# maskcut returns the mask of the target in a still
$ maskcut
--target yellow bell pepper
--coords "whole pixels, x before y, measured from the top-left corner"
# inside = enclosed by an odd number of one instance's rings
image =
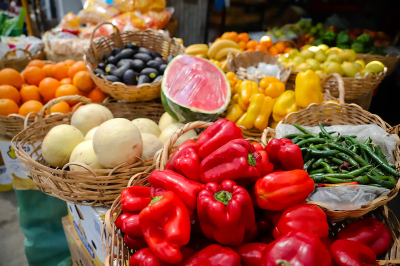
[[[261,110],[264,102],[265,97],[266,96],[261,93],[259,93],[252,96],[250,104],[247,110],[247,115],[242,124],[246,129],[250,129],[253,128],[255,121]]]
[[[273,118],[275,122],[279,122],[281,120],[288,114],[297,111],[297,107],[295,97],[295,92],[291,90],[287,90],[277,98],[273,108]]]
[[[236,122],[244,113],[244,112],[240,107],[238,104],[232,104],[234,105],[230,105],[227,111],[227,113],[226,118],[231,121]]]
[[[281,82],[274,82],[276,83],[272,83],[268,84],[266,88],[265,89],[264,93],[266,96],[270,96],[272,98],[276,98],[280,96],[285,90],[285,84]]]
[[[312,103],[321,103],[323,100],[323,96],[321,82],[319,76],[315,72],[311,70],[306,70],[308,71],[298,73],[296,78],[295,85],[295,89],[296,105],[300,108],[306,108]]]
[[[239,95],[237,92],[235,95],[234,93],[231,99],[231,102],[237,104],[238,103]]]
[[[261,131],[262,131],[267,127],[269,120],[270,116],[272,112],[275,101],[274,99],[268,96],[267,95],[264,99],[264,101],[261,109],[254,123],[254,126]]]
[[[244,124],[243,124],[246,118],[247,114],[248,113],[244,113],[239,119],[240,120],[236,121],[236,125],[239,126],[244,126]]]
[[[247,110],[248,107],[250,103],[252,96],[260,92],[258,85],[256,82],[248,80],[241,82],[239,89],[239,96],[238,103],[240,106],[242,110]]]

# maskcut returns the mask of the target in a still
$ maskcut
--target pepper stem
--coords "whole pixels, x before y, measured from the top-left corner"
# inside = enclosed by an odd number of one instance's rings
[[[149,205],[147,206],[149,206],[163,198],[163,196],[159,196],[155,197],[152,197],[152,199]]]
[[[288,266],[292,266],[288,261],[284,260],[277,260],[276,263],[278,266],[281,265]]]
[[[256,164],[255,156],[251,153],[249,153],[248,156],[248,162],[251,166],[255,166]]]
[[[226,206],[232,198],[232,193],[231,193],[227,191],[220,191],[214,194],[215,201],[216,200],[225,204]]]

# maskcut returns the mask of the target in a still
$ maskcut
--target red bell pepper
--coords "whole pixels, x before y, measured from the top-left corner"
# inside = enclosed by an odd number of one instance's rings
[[[239,255],[229,247],[224,247],[217,244],[213,244],[209,246],[196,253],[184,262],[179,265],[182,266],[237,266],[241,266],[241,260]]]
[[[196,150],[196,143],[194,140],[190,139],[188,140],[187,140],[180,145],[179,146],[173,153],[167,163],[164,170],[167,170],[176,171],[174,164],[175,164],[176,159],[180,157],[181,153],[187,149],[188,148],[195,148]]]
[[[377,257],[385,253],[390,247],[392,239],[390,231],[383,224],[372,217],[368,217],[354,222],[345,226],[344,228],[340,230],[337,236],[338,239],[346,239],[355,241],[363,244],[371,248],[375,253]]]
[[[210,154],[230,141],[236,139],[243,139],[242,131],[234,122],[227,119],[220,119],[215,122],[204,131],[199,137],[196,143],[197,149],[199,153],[200,158],[203,159],[207,157]]]
[[[181,262],[182,258],[180,247],[185,245],[189,242],[191,226],[189,213],[183,201],[172,191],[165,191],[160,196],[153,198],[149,206],[142,210],[139,215],[139,222],[146,241],[153,253],[159,258],[166,262],[174,264]]]
[[[306,231],[293,231],[277,239],[268,245],[263,254],[261,266],[295,265],[310,266],[331,266],[331,257],[328,250],[324,246],[316,235]]]
[[[262,168],[264,170],[260,171],[260,176],[263,176],[273,171],[274,167],[274,165],[269,161],[269,157],[267,152],[264,149],[261,144],[257,143],[258,142],[255,142],[251,143],[254,148],[258,153],[255,153],[255,156],[261,156],[262,158],[261,164],[263,165]]]
[[[186,148],[185,150],[181,152],[180,156],[175,160],[174,165],[175,170],[189,179],[194,181],[201,182],[199,174],[200,162],[199,156],[194,148]]]
[[[168,170],[162,171],[153,171],[150,175],[148,180],[151,185],[156,189],[170,190],[175,193],[185,204],[191,215],[196,208],[197,196],[199,192],[205,188],[205,185],[188,179],[181,175],[175,172]]]
[[[263,209],[277,211],[286,209],[291,206],[303,203],[314,190],[315,186],[314,181],[309,176],[307,172],[303,170],[294,170],[290,171],[279,171],[270,173],[258,180],[255,185],[255,193],[258,205]]]
[[[261,265],[263,253],[265,249],[267,246],[267,244],[261,243],[246,243],[248,244],[243,244],[235,248],[234,247],[234,251],[238,253],[241,259],[242,266],[257,266]]]
[[[322,209],[315,205],[309,204],[300,204],[286,209],[280,217],[277,225],[274,230],[273,235],[275,239],[292,231],[299,230],[308,231],[316,235],[321,238],[325,238],[328,237],[329,231],[329,227],[326,215]]]
[[[269,156],[270,161],[273,163],[276,169],[285,170],[287,171],[297,169],[303,169],[303,159],[300,147],[297,145],[292,143],[291,139],[282,138],[280,139],[272,139],[265,148]]]
[[[122,223],[121,231],[126,234],[130,236],[130,237],[134,237],[143,236],[143,233],[142,233],[139,221],[139,214],[133,214],[135,215],[131,215],[123,220]]]
[[[376,256],[373,250],[367,246],[363,244],[358,242],[345,239],[336,240],[332,245],[330,250],[333,260],[337,266],[377,266],[376,260]]]
[[[150,187],[138,186],[132,186],[124,189],[121,194],[121,205],[123,212],[133,212],[140,211],[144,208],[150,203],[151,199],[151,191]]]
[[[200,165],[200,174],[201,180],[205,183],[214,182],[219,184],[225,180],[233,180],[240,185],[245,186],[255,182],[256,180],[260,178],[260,174],[263,170],[262,161],[262,157],[258,155],[252,145],[247,140],[241,139],[236,139],[227,143],[212,153],[203,160]]]
[[[147,247],[148,245],[143,235],[141,236],[133,237],[127,234],[125,234],[124,237],[124,242],[127,247],[134,250],[138,250]]]
[[[199,193],[197,203],[197,211],[201,227],[203,232],[206,237],[214,239],[221,244],[229,246],[236,246],[241,244],[245,239],[245,234],[253,235],[257,232],[254,211],[249,194],[244,188],[236,185],[234,181],[226,180],[219,185],[215,183],[207,183],[206,188]]]
[[[160,259],[148,248],[144,248],[134,253],[136,254],[133,254],[129,261],[129,266],[172,266],[172,264],[168,263],[165,262]],[[195,254],[195,250],[187,247],[182,247],[181,250],[184,260],[189,258],[190,257],[194,254]]]
[[[122,223],[124,219],[132,215],[128,213],[123,213],[119,215],[115,221],[116,222],[114,222],[117,228],[120,229],[122,228]]]

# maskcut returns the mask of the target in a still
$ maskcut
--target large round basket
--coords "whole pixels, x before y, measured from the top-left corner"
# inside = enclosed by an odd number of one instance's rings
[[[390,134],[391,127],[378,116],[364,110],[359,106],[355,104],[349,104],[339,105],[329,103],[331,104],[312,104],[307,108],[288,115],[278,124],[295,124],[303,126],[318,126],[319,121],[326,125],[361,125],[372,124],[377,125]],[[317,202],[308,202],[320,206],[325,212],[329,220],[333,222],[341,221],[345,219],[352,219],[360,217],[392,200],[397,194],[400,187],[400,183],[398,178],[396,187],[392,189],[388,195],[379,197],[368,204],[356,210],[331,210]],[[265,146],[271,139],[275,138],[275,130],[268,128],[263,133],[262,142]],[[398,171],[400,168],[400,149],[397,144],[393,153],[395,164]],[[398,142],[399,144],[399,138],[397,137]]]
[[[345,91],[345,103],[355,103],[359,105],[366,110],[368,110],[371,103],[372,98],[374,89],[380,84],[386,75],[387,71],[386,66],[383,71],[377,75],[375,75],[372,77],[367,77],[368,73],[362,78],[342,77],[344,85]],[[327,89],[331,92],[332,96],[338,97],[339,91],[337,82],[333,80],[325,84],[324,89]],[[299,72],[292,72],[289,77],[288,83],[295,84],[296,77]]]
[[[121,192],[127,185],[132,175],[145,171],[152,165],[153,159],[142,160],[130,165],[122,165],[112,169],[107,169],[95,170],[86,165],[72,162],[67,164],[61,169],[56,169],[51,167],[46,163],[41,154],[41,143],[48,132],[55,126],[61,124],[69,124],[71,119],[72,113],[64,115],[50,114],[55,120],[42,119],[46,108],[48,111],[52,105],[63,100],[75,100],[90,104],[91,100],[81,96],[66,96],[51,100],[41,111],[37,116],[37,120],[18,134],[12,140],[12,145],[18,158],[21,162],[24,168],[29,171],[28,176],[34,181],[41,191],[47,194],[75,204],[95,206],[110,206],[115,199],[119,196]],[[88,170],[72,171],[67,167],[72,164],[82,166]]]
[[[383,63],[386,66],[387,70],[387,75],[390,75],[395,70],[397,66],[400,61],[400,54],[395,55],[391,55],[387,54],[386,56],[379,55],[365,54],[356,54],[357,61],[358,60],[364,60],[365,64],[367,64],[372,61],[379,61]]]
[[[91,35],[90,42],[90,46],[85,50],[84,59],[87,68],[92,78],[98,87],[104,92],[119,100],[125,100],[129,102],[147,101],[155,99],[160,97],[161,85],[161,80],[150,83],[146,83],[136,86],[129,86],[120,82],[111,82],[94,74],[94,70],[101,61],[104,54],[111,53],[112,49],[116,47],[123,48],[126,43],[130,42],[134,42],[141,47],[147,48],[152,51],[157,52],[165,59],[170,55],[176,56],[184,53],[184,48],[175,38],[171,38],[157,31],[149,30],[120,33],[118,29],[111,23],[107,22],[103,22],[95,28]],[[93,37],[96,30],[103,25],[112,25],[114,33],[107,37],[104,37],[94,40]]]
[[[25,69],[25,68],[31,60],[37,59],[44,60],[46,59],[46,53],[42,50],[39,51],[33,55],[27,50],[19,48],[8,51],[0,60],[0,70],[3,68],[11,68],[16,70],[20,72]],[[24,56],[21,58],[15,59],[17,58],[10,58],[11,54],[18,50],[24,52]]]
[[[114,202],[105,217],[105,223],[102,232],[102,247],[105,258],[105,265],[110,266],[114,265],[121,266],[128,266],[128,262],[134,251],[130,250],[124,245],[122,233],[120,231],[115,225],[115,220],[122,212],[120,198],[118,197]],[[153,168],[160,170],[164,169],[177,139],[186,132],[193,129],[204,129],[211,125],[211,123],[197,121],[197,122],[188,123],[182,128],[178,130],[173,134],[168,142],[164,144],[162,151],[156,157],[156,165],[142,173],[139,173],[132,177],[127,186],[149,186],[148,181],[148,176]],[[380,265],[400,265],[400,255],[397,251],[400,225],[395,215],[385,206],[384,206],[364,216],[372,216],[374,217],[386,225],[391,232],[393,240],[391,247],[386,254],[381,257],[379,261]],[[330,231],[332,236],[335,236],[340,229],[348,222],[346,221],[342,221],[340,222],[330,223]]]

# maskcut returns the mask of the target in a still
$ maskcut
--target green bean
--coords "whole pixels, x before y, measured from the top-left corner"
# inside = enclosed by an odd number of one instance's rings
[[[367,156],[364,150],[362,149],[360,149],[361,153],[362,156],[364,160],[368,162],[369,161]]]
[[[368,177],[369,176],[363,175],[365,176],[359,176],[353,179],[353,180],[358,182],[360,184],[366,184],[370,183],[370,181]]]
[[[331,162],[340,166],[344,161],[334,157],[328,157],[328,158]]]
[[[381,157],[381,159],[384,163],[388,165],[388,162],[386,158],[382,152],[382,151],[379,145],[376,145],[375,148],[375,152],[380,159]]]
[[[358,166],[358,164],[353,158],[346,154],[342,152],[335,155],[337,156],[344,160],[345,161],[349,162],[350,164],[350,165],[354,166]]]
[[[312,143],[319,144],[323,144],[327,142],[327,140],[326,139],[318,138],[307,138],[309,139],[305,139],[297,143],[295,143],[299,146],[306,144]]]
[[[329,139],[334,140],[335,138],[330,135],[326,130],[322,124],[323,123],[319,122],[319,126],[321,131],[325,137]]]
[[[298,136],[293,139],[292,142],[295,144],[300,141],[304,139],[311,138],[309,137],[313,137],[313,136],[309,134],[305,134],[305,135]]]
[[[294,138],[298,136],[303,136],[303,134],[299,133],[294,133],[292,134],[288,134],[283,137],[284,138],[290,139]]]
[[[347,138],[357,138],[357,136],[355,135],[341,135],[342,137]]]
[[[325,173],[326,171],[323,167],[322,169],[318,169],[310,171],[309,174],[312,175],[318,174],[321,173]]]
[[[316,175],[311,176],[310,174],[310,178],[312,178],[313,179],[315,183],[322,183],[326,182],[326,180],[323,174],[318,174]]]
[[[353,179],[354,177],[353,175],[341,173],[329,173],[331,174],[327,173],[329,174],[325,174],[325,176],[335,178],[340,178]]]
[[[339,170],[339,166],[336,165],[332,166],[331,164],[331,168],[334,170]]]
[[[310,160],[306,161],[306,162],[303,167],[304,170],[307,171],[308,171],[308,170],[311,166],[316,160],[315,158],[311,158]]]
[[[351,139],[351,141],[355,144],[356,144],[366,151],[366,152],[377,164],[387,172],[395,176],[399,176],[399,173],[395,170],[392,168],[377,156],[368,145],[361,143],[354,139]]]
[[[350,172],[346,170],[341,170],[341,173],[346,174],[348,174]]]
[[[324,162],[321,162],[320,165],[323,166],[323,167],[326,171],[327,173],[334,174],[334,172],[330,165]]]
[[[364,145],[365,143],[367,145],[372,143],[372,139],[369,137],[364,141]]]
[[[333,150],[326,150],[322,151],[318,150],[311,150],[306,148],[302,148],[302,150],[303,152],[303,149],[307,149],[311,153],[311,157],[312,156],[320,158],[323,158],[335,155],[335,154],[339,153],[339,151]]]
[[[384,186],[377,184],[369,184],[369,186],[381,187],[385,187]]]
[[[362,158],[362,157],[345,147],[335,144],[329,144],[333,147],[338,150],[351,156],[356,162],[362,166],[370,165]],[[352,140],[354,139],[350,138],[348,139]],[[353,165],[350,161],[349,163]]]
[[[313,169],[314,169],[318,168],[323,161],[323,158],[320,158],[316,161],[315,161],[311,167]]]
[[[326,180],[330,182],[331,183],[335,184],[344,183],[352,182],[354,180],[350,179],[342,179],[329,177],[325,176]]]
[[[387,180],[390,178],[387,176],[374,176],[368,173],[365,174],[369,177],[373,176],[372,177],[378,178],[383,180]]]
[[[358,169],[354,170],[348,173],[354,176],[358,176],[365,172],[366,171],[372,167],[368,165],[366,166],[364,166]]]
[[[380,179],[374,176],[369,176],[370,180],[376,184],[389,188],[392,188],[396,186],[396,179],[393,177],[392,176],[388,176],[388,181]]]
[[[294,128],[295,127],[299,130],[305,134],[310,134],[316,137],[317,137],[317,134],[313,134],[313,133],[300,126],[296,124],[293,124]]]

